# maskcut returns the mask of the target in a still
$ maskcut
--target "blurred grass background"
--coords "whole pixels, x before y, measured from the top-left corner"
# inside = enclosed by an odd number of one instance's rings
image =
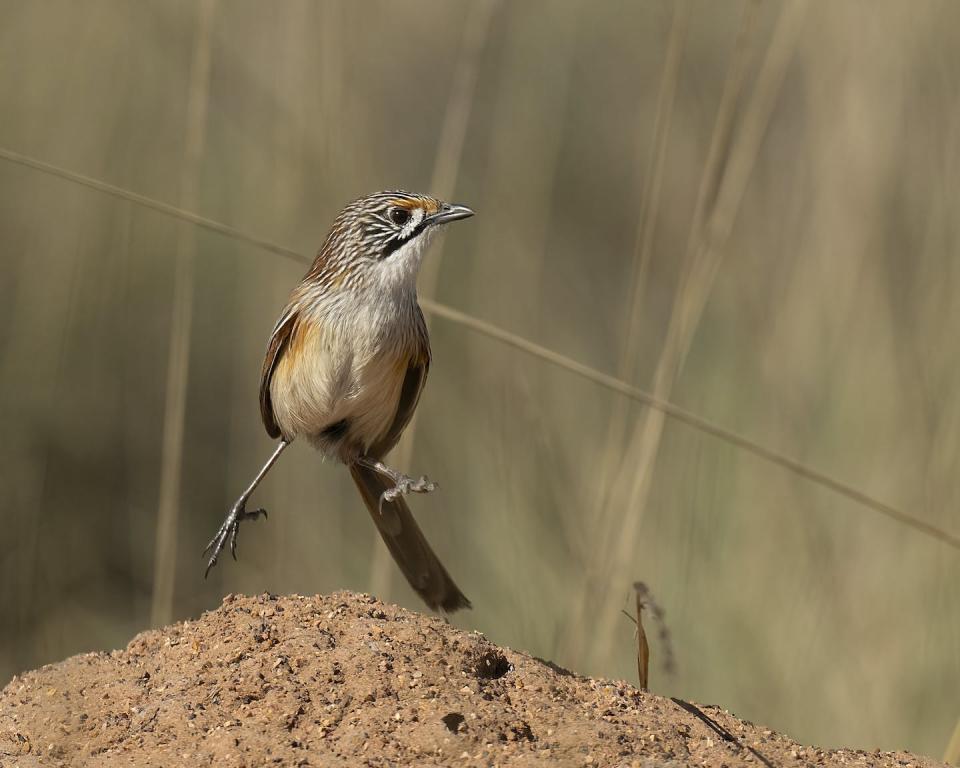
[[[950,0],[810,2],[417,2],[0,0],[0,147],[163,201],[304,254],[313,254],[343,202],[374,190],[397,187],[442,194],[479,211],[428,256],[422,293],[657,394],[953,533],[960,531],[960,365],[960,268],[960,5]],[[441,492],[414,500],[414,511],[476,610],[453,621],[586,674],[635,678],[629,584],[642,578],[666,609],[679,666],[672,678],[653,668],[653,690],[722,706],[812,743],[943,752],[960,712],[960,553],[789,472],[493,339],[434,317],[434,367],[403,462],[441,482]],[[118,647],[149,623],[195,616],[229,591],[319,592],[351,587],[420,608],[387,557],[345,472],[300,445],[286,453],[254,498],[272,517],[241,529],[240,562],[223,561],[204,582],[199,552],[270,451],[255,405],[259,368],[270,328],[304,267],[267,251],[9,161],[0,160],[0,531],[0,678],[82,650]]]

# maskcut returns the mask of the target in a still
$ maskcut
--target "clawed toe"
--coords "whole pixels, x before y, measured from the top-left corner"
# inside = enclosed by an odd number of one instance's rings
[[[250,511],[242,510],[239,514],[231,527],[230,536],[230,548],[233,559],[237,561],[236,550],[237,537],[239,529],[239,525],[242,520],[256,520],[261,514],[267,519],[267,513],[265,509],[260,508]]]
[[[416,479],[392,469],[381,461],[365,456],[360,456],[357,460],[358,464],[375,472],[382,477],[389,478],[393,483],[393,487],[385,489],[379,497],[379,511],[383,513],[383,504],[392,502],[407,493],[428,493],[435,490],[440,486],[425,476]]]
[[[249,511],[244,508],[244,503],[242,502],[234,506],[224,521],[217,533],[203,551],[203,557],[210,553],[204,575],[205,579],[216,564],[219,556],[228,542],[232,557],[236,560],[236,548],[238,531],[241,521],[248,519],[253,520],[262,515],[267,518],[267,510],[261,508]]]
[[[400,497],[409,493],[429,493],[435,490],[439,487],[437,483],[430,480],[425,476],[415,479],[404,475],[399,477],[393,487],[386,490],[381,494],[380,501],[381,512],[384,503],[388,503],[393,501]]]

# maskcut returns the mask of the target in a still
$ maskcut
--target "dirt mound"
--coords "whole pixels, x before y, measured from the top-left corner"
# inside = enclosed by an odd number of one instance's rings
[[[872,753],[807,749],[774,732],[741,721],[723,711],[645,694],[625,683],[581,678],[525,654],[495,647],[481,635],[459,631],[438,618],[419,615],[362,595],[342,593],[320,597],[226,597],[221,607],[194,621],[140,634],[122,652],[85,654],[15,677],[0,694],[0,766],[185,766],[474,765],[632,766],[670,763],[717,766],[756,765],[934,765],[904,753]]]

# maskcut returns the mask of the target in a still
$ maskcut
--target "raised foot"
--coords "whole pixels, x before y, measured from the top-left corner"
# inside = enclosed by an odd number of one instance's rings
[[[203,552],[204,557],[211,552],[204,574],[205,579],[216,562],[228,540],[232,557],[236,560],[236,551],[237,533],[241,522],[248,519],[255,520],[261,515],[267,517],[267,510],[260,508],[249,511],[245,510],[245,500],[240,500],[234,505],[216,534],[207,545]]]
[[[428,477],[422,476],[418,479],[398,473],[394,480],[395,484],[393,488],[388,489],[383,492],[380,497],[380,511],[382,511],[383,504],[391,502],[403,495],[410,493],[429,493],[435,490],[439,487],[437,483],[430,481]]]

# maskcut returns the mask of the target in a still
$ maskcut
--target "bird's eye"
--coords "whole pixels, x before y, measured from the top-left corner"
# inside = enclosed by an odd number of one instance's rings
[[[409,221],[411,215],[409,211],[403,208],[393,208],[390,213],[390,218],[395,225],[402,227]]]

